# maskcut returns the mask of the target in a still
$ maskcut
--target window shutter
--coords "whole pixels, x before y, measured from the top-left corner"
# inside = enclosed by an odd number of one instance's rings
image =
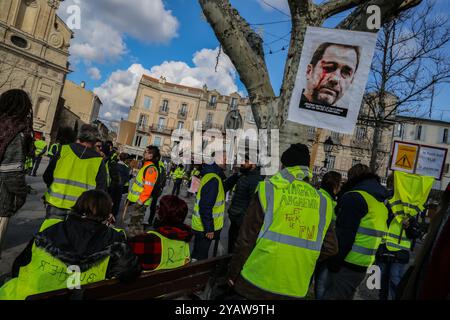
[[[446,142],[444,140],[443,142],[444,132],[444,128],[439,128],[438,131],[437,143],[441,144],[444,143]]]

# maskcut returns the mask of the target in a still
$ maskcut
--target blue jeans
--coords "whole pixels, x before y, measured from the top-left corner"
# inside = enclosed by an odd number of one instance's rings
[[[381,270],[381,288],[379,296],[380,300],[395,300],[396,298],[397,288],[405,272],[407,265],[395,262],[382,262],[384,263],[377,263]]]
[[[329,284],[329,272],[325,264],[319,264],[316,266],[314,286],[315,298],[317,300],[323,300],[324,295],[327,288]]]

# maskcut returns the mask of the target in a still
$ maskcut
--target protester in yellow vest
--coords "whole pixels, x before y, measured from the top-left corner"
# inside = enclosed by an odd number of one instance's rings
[[[384,235],[387,230],[388,211],[384,203],[389,196],[389,192],[381,185],[379,177],[373,173],[367,165],[358,164],[350,169],[348,173],[348,180],[341,190],[342,195],[338,200],[336,208],[336,231],[339,247],[339,252],[337,256],[330,259],[327,264],[329,271],[329,285],[324,294],[324,300],[351,300],[359,286],[366,276],[367,269],[375,262],[375,255]]]
[[[88,125],[83,125],[80,129],[77,143],[62,146],[60,153],[54,158],[53,158],[44,174],[44,182],[48,185],[48,190],[45,195],[45,201],[47,208],[47,219],[51,216],[57,216],[64,217],[70,210],[83,192],[94,189],[103,190],[107,190],[106,171],[105,166],[100,155],[95,151],[94,147],[98,134],[98,130],[94,126]]]
[[[392,191],[392,197],[388,202],[389,215],[387,223],[388,229],[377,252],[377,264],[381,270],[381,288],[379,294],[380,300],[396,300],[397,288],[405,272],[410,259],[411,241],[417,239],[421,234],[420,226],[417,221],[419,214],[425,210],[425,205],[434,182],[434,178],[397,171],[388,177],[387,188]]]
[[[320,191],[332,204],[333,208],[333,212],[332,221],[329,228],[335,228],[336,215],[335,214],[335,208],[337,204],[337,196],[341,188],[342,176],[340,173],[333,171],[328,171],[323,177],[320,186]],[[314,288],[315,298],[318,300],[322,300],[326,289],[326,285],[328,281],[329,272],[326,266],[327,260],[318,262],[315,270],[314,283]]]
[[[157,165],[156,165],[161,157],[159,148],[154,146],[148,146],[144,153],[144,165],[139,171],[129,193],[127,198],[128,202],[130,220],[128,224],[128,229],[127,233],[131,236],[135,236],[144,232],[144,226],[143,228],[145,212],[150,206],[152,202],[152,196],[158,179],[159,171]]]
[[[217,246],[220,239],[220,234],[224,224],[225,206],[225,194],[234,187],[239,177],[236,173],[227,179],[223,171],[226,165],[225,154],[217,152],[209,162],[209,164],[204,164],[201,174],[202,177],[197,195],[192,218],[192,227],[195,237],[192,258],[196,260],[208,259],[209,250],[212,240],[216,239],[214,253],[217,253]]]
[[[138,276],[140,272],[140,268],[137,258],[126,243],[123,233],[117,231],[107,226],[106,223],[111,215],[112,201],[108,194],[102,191],[91,190],[84,193],[80,196],[71,213],[66,220],[54,219],[47,219],[39,232],[14,262],[12,273],[13,278],[0,288],[0,300],[22,300],[31,295],[67,288],[70,286],[85,285],[111,278],[117,278],[128,281]],[[70,280],[69,276],[73,275],[73,271],[80,271],[79,283]]]
[[[332,218],[332,204],[322,193],[309,184],[312,175],[309,169],[310,159],[310,154],[307,146],[300,144],[294,144],[282,155],[281,162],[284,168],[268,181],[261,182],[246,214],[237,242],[236,249],[229,268],[228,281],[239,295],[252,300],[281,299],[303,299],[308,292],[317,259],[336,254],[337,245],[331,240],[335,237],[330,232],[329,226]]]
[[[155,228],[145,234],[139,235],[129,240],[129,243],[138,259],[143,270],[149,271],[154,270],[172,269],[180,267],[190,262],[190,253],[189,244],[192,237],[192,232],[190,227],[184,224],[188,211],[187,203],[175,196],[168,195],[161,198],[157,212],[157,220],[155,224]]]
[[[172,195],[180,196],[179,195],[183,178],[185,174],[184,166],[181,164],[179,164],[175,171],[174,171],[172,175],[174,182],[173,190],[172,191]]]
[[[40,140],[36,140],[34,144],[35,146],[35,156],[33,160],[33,165],[32,176],[36,177],[42,158],[46,153],[48,148],[45,137],[43,135]]]

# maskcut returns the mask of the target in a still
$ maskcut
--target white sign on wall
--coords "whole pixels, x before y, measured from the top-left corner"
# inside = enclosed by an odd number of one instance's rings
[[[419,151],[419,155],[417,164],[416,173],[417,174],[425,176],[430,176],[434,177],[439,180],[441,179],[443,171],[447,153],[447,149],[437,148],[433,147],[421,146]]]
[[[308,27],[306,33],[298,72],[294,89],[289,108],[288,120],[306,125],[330,130],[346,134],[352,134],[355,128],[367,82],[378,34],[374,33],[312,27]]]

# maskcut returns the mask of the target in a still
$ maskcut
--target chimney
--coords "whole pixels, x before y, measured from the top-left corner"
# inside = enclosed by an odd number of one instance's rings
[[[85,81],[82,81],[80,85],[82,88],[85,88],[86,84]]]

